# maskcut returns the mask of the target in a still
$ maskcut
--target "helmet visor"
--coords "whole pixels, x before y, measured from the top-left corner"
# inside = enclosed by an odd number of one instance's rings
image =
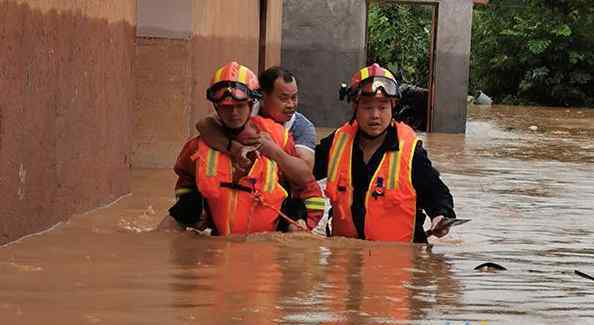
[[[219,102],[228,97],[229,97],[237,101],[244,101],[254,97],[249,89],[244,84],[235,82],[221,82],[214,85],[207,90],[207,99],[212,102],[215,103]]]
[[[375,96],[379,90],[382,92],[384,96],[389,97],[400,97],[400,93],[396,82],[390,78],[378,76],[378,77],[369,78],[361,82],[361,84],[354,90],[353,97],[366,96]]]

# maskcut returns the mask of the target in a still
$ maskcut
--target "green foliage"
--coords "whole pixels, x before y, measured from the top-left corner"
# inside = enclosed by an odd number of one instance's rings
[[[594,102],[594,85],[593,81],[594,65],[594,10],[591,0],[491,0],[487,6],[477,7],[474,12],[470,83],[472,89],[480,89],[493,96],[497,102],[520,104],[591,106]]]
[[[500,103],[576,106],[594,106],[594,0],[491,0],[487,6],[476,6],[474,11],[470,79],[470,91],[482,90]],[[368,26],[368,61],[374,61],[393,69],[397,67],[403,70],[408,80],[422,87],[427,85],[431,21],[431,6],[405,5],[384,1],[381,5],[371,4],[369,9]]]
[[[551,41],[549,40],[528,40],[528,48],[531,53],[535,55],[539,55],[545,52],[550,45],[551,45]]]
[[[425,87],[428,83],[429,55],[430,35],[432,20],[431,8],[427,6],[401,5],[384,1],[382,5],[370,4],[368,15],[368,63],[376,62],[383,66],[386,66],[395,72],[401,69],[409,82]]]

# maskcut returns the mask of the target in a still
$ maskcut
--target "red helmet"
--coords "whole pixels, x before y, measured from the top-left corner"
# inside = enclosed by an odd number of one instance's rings
[[[247,100],[252,100],[262,98],[258,91],[259,87],[259,83],[255,74],[248,68],[235,62],[231,62],[219,68],[213,77],[207,90],[207,99],[216,104],[230,104]]]
[[[400,94],[398,82],[392,73],[378,64],[375,63],[370,66],[362,68],[352,76],[350,88],[346,88],[344,84],[340,92],[341,99],[347,96],[348,101],[355,100],[362,96],[377,96],[379,90],[385,97],[400,98],[401,94]]]

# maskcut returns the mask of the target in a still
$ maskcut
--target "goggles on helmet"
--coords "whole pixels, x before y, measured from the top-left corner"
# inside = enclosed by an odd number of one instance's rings
[[[250,90],[247,86],[242,83],[229,81],[224,81],[215,84],[207,90],[207,99],[212,102],[215,103],[219,102],[228,97],[238,101],[244,101],[250,99],[259,99],[262,97],[258,92]]]
[[[376,76],[378,77],[373,77],[363,80],[356,88],[349,91],[349,97],[353,98],[357,98],[360,96],[375,96],[379,90],[382,92],[384,96],[389,97],[400,97],[400,92],[397,83],[392,79],[386,77],[380,76]]]

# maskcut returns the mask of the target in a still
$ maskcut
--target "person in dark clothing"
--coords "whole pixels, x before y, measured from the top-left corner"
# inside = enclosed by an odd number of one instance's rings
[[[400,95],[397,82],[389,71],[375,64],[362,69],[353,76],[350,88],[344,94],[353,104],[354,118],[322,141],[316,148],[314,175],[317,180],[327,178],[326,193],[332,204],[332,235],[372,240],[428,242],[423,226],[426,212],[432,220],[431,228],[435,236],[444,237],[450,229],[441,223],[448,218],[455,218],[453,199],[448,188],[440,178],[440,174],[433,166],[420,140],[409,126],[392,120],[392,112]]]
[[[424,132],[427,131],[428,107],[428,100],[429,94],[428,89],[423,88],[408,84],[402,84],[399,88],[401,95],[401,97],[393,113],[395,119],[408,125],[415,130]]]

